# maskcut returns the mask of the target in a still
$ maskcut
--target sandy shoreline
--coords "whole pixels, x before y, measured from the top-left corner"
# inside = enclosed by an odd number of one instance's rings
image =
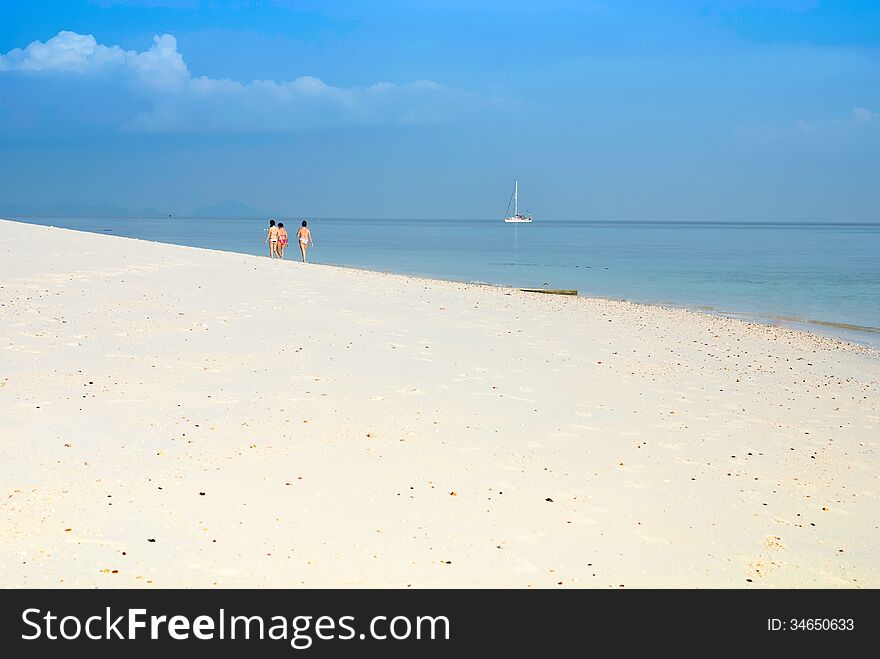
[[[579,289],[581,296],[613,301],[630,302],[641,305],[693,311],[706,315],[786,328],[818,334],[880,352],[880,328],[871,325],[859,324],[826,318],[815,318],[808,314],[795,315],[767,310],[762,311],[738,309],[734,307],[672,301],[661,298],[623,297],[611,295],[601,295],[594,291],[587,292]],[[365,270],[425,279],[509,289],[519,287],[509,283],[462,277],[445,276],[423,271],[396,268],[386,269],[380,267],[354,266],[343,263],[324,263],[329,266],[360,271]],[[113,229],[93,229],[78,227],[69,227],[73,230],[151,242],[148,238],[138,238],[118,233]],[[201,247],[210,251],[245,253],[239,249]],[[7,220],[29,224],[33,224],[32,217],[18,216]],[[65,228],[49,224],[38,223],[39,226],[61,229]],[[159,240],[160,244],[185,245],[181,243]],[[299,255],[290,253],[288,259],[298,261]],[[144,219],[140,215],[115,219]],[[166,216],[155,216],[147,219],[162,220]],[[178,219],[201,219],[195,218],[178,217]],[[41,216],[46,220],[55,216]],[[259,256],[264,255],[261,249]],[[297,259],[289,259],[293,255]]]
[[[534,295],[507,289],[324,266],[315,266],[2,221],[0,421],[0,586],[494,586],[509,587],[768,586],[877,587],[880,583],[878,489],[880,482],[880,357],[877,352],[818,335],[671,308],[592,298]]]

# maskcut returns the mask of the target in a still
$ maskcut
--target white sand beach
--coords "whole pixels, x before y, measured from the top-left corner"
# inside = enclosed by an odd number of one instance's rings
[[[562,297],[188,248],[1,221],[0,240],[0,587],[499,587],[533,588],[708,587],[880,587],[880,354],[830,338],[675,309],[583,297]]]

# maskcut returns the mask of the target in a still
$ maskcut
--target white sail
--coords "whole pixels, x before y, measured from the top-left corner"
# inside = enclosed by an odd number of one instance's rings
[[[518,208],[518,180],[516,180],[513,193],[514,213],[515,214],[506,216],[503,221],[507,223],[528,223],[532,222],[532,215],[520,215]],[[507,211],[509,212],[510,203],[509,202]]]

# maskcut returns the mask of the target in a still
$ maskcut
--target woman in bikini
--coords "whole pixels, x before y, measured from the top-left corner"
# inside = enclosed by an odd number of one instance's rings
[[[307,221],[303,220],[301,226],[298,230],[296,236],[298,240],[302,255],[302,262],[307,262],[306,250],[309,245],[313,246],[314,245],[310,231],[307,226]]]
[[[269,226],[266,238],[264,244],[268,242],[270,251],[270,258],[275,258],[277,254],[278,238],[278,230],[274,219],[269,221]]]
[[[286,246],[288,243],[288,235],[283,223],[278,223],[278,258],[283,259]]]

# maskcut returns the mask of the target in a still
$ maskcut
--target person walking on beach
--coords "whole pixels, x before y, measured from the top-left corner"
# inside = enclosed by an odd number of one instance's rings
[[[301,226],[298,230],[296,236],[298,240],[302,255],[302,261],[307,263],[307,257],[306,250],[309,245],[313,246],[314,245],[310,231],[307,226],[307,221],[303,219]]]
[[[283,259],[286,246],[288,243],[288,235],[283,223],[278,223],[278,258]]]
[[[274,219],[270,219],[268,231],[264,244],[268,242],[270,251],[270,258],[275,258],[277,254],[278,236],[278,230]]]

